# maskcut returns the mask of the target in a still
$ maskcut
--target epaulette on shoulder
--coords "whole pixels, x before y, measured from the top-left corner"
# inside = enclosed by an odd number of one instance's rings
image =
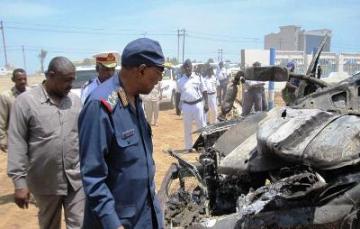
[[[128,106],[129,103],[128,98],[126,94],[126,93],[122,87],[119,88],[117,93],[119,98],[120,98],[121,102],[124,107]]]
[[[119,100],[117,91],[114,90],[106,99],[102,98],[100,99],[101,103],[106,109],[107,111],[111,113]]]

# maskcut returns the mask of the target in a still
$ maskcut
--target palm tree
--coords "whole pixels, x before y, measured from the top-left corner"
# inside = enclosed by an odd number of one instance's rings
[[[44,61],[46,57],[47,53],[47,51],[42,49],[41,48],[40,54],[37,56],[40,58],[41,68],[41,73],[44,73]]]

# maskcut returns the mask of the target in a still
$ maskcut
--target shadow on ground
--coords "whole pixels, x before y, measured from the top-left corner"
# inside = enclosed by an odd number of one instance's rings
[[[7,195],[0,196],[0,205],[3,205],[14,202],[14,195],[12,194],[5,194]]]

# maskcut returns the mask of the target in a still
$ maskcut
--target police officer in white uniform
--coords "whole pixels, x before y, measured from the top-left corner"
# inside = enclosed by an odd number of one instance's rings
[[[206,72],[204,77],[207,90],[209,110],[207,119],[209,124],[213,124],[216,123],[218,115],[217,98],[217,86],[219,86],[219,82],[214,74],[214,72],[211,66],[207,66]]]
[[[204,111],[207,112],[208,110],[208,103],[207,92],[206,87],[201,77],[197,75],[192,73],[192,63],[188,58],[183,65],[184,73],[181,77],[177,82],[177,88],[180,93],[180,101],[182,105],[183,118],[184,128],[184,133],[185,149],[190,150],[192,149],[192,121],[196,121],[195,122],[198,129],[206,126],[204,115]]]
[[[115,67],[117,66],[117,57],[120,55],[117,53],[111,52],[107,52],[105,53],[101,53],[94,56],[96,60],[96,70],[99,76],[95,78],[88,81],[82,86],[80,98],[81,98],[81,102],[84,104],[86,99],[95,88],[96,88],[102,83],[108,79],[113,75],[115,71]]]

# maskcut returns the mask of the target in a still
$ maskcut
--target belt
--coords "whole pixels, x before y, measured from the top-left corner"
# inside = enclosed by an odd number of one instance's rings
[[[189,102],[187,101],[182,101],[186,104],[193,105],[198,103],[202,101],[202,98],[199,99],[194,101]]]
[[[209,92],[206,94],[211,95],[212,95],[216,93],[217,92]]]

